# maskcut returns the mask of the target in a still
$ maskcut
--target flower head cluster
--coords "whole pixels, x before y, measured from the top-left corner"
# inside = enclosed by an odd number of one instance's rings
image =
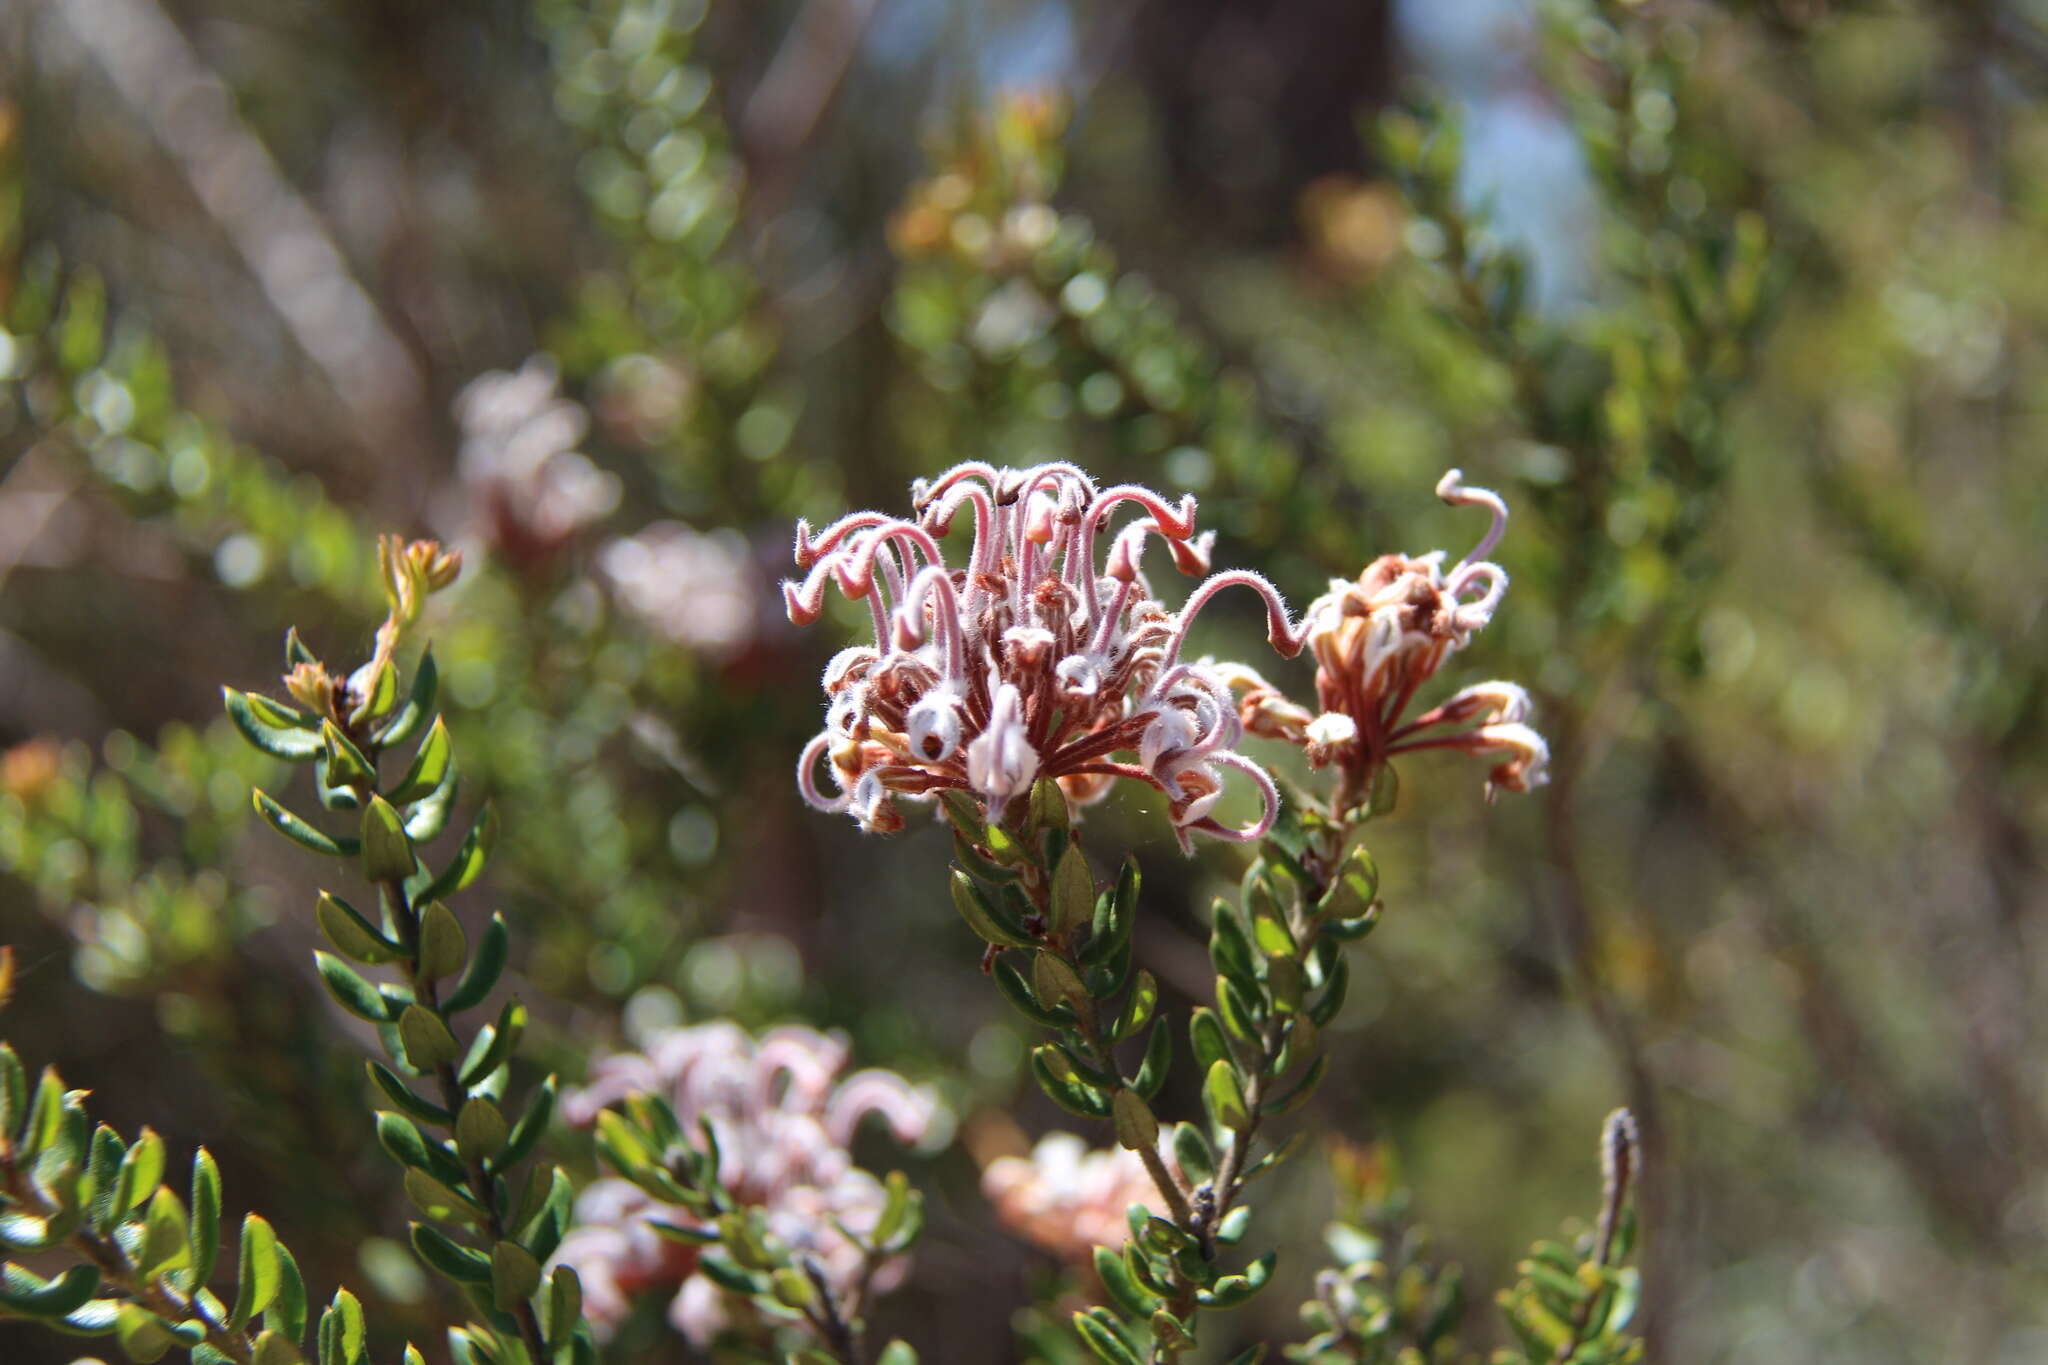
[[[1213,534],[1195,535],[1193,497],[1173,504],[1136,485],[1100,489],[1073,465],[1055,463],[1018,471],[969,462],[913,489],[914,520],[864,511],[813,534],[800,522],[794,551],[805,579],[783,585],[789,616],[800,625],[817,619],[830,586],[871,607],[875,643],[841,651],[826,669],[827,725],[806,747],[799,764],[799,789],[819,809],[849,811],[865,829],[890,832],[903,824],[895,801],[957,789],[977,795],[993,818],[1040,778],[1055,778],[1076,805],[1098,799],[1117,777],[1144,782],[1163,793],[1184,848],[1192,831],[1241,840],[1261,838],[1278,810],[1272,779],[1234,750],[1243,732],[1223,669],[1181,658],[1190,621],[1220,589],[1242,583],[1265,598],[1272,642],[1290,657],[1301,647],[1277,592],[1255,573],[1224,572],[1205,579],[1176,613],[1158,603],[1142,570],[1143,551],[1156,536],[1184,574],[1206,574]],[[1212,818],[1227,767],[1246,774],[1264,797],[1264,813],[1249,829],[1231,829]],[[973,543],[963,569],[948,566],[939,542],[963,513],[972,517]],[[1145,513],[1112,534],[1107,523],[1127,504]],[[815,768],[827,759],[837,794],[820,790]]]
[[[885,1188],[872,1174],[854,1165],[847,1149],[863,1117],[878,1114],[898,1141],[914,1144],[941,1137],[946,1127],[936,1099],[888,1070],[866,1070],[842,1077],[848,1050],[843,1040],[801,1027],[774,1028],[757,1039],[732,1022],[719,1021],[660,1032],[639,1052],[600,1060],[589,1085],[564,1100],[569,1120],[589,1125],[603,1107],[636,1093],[655,1094],[670,1104],[686,1132],[707,1121],[719,1143],[719,1179],[738,1204],[761,1209],[771,1235],[815,1261],[836,1294],[852,1298],[900,1280],[908,1265],[899,1257],[870,1272],[862,1252],[838,1227],[864,1235],[875,1227],[887,1203]],[[686,1211],[666,1205],[623,1180],[603,1179],[590,1185],[577,1200],[577,1220],[554,1259],[575,1268],[584,1286],[586,1313],[602,1331],[617,1325],[640,1292],[671,1291],[670,1321],[695,1345],[706,1346],[728,1322],[726,1296],[697,1269],[697,1250],[662,1238],[653,1223],[692,1221]]]
[[[1002,1156],[990,1162],[983,1172],[983,1189],[1001,1221],[1019,1236],[1065,1261],[1087,1266],[1097,1246],[1118,1246],[1128,1236],[1127,1209],[1133,1205],[1153,1206],[1160,1196],[1140,1156],[1126,1149],[1090,1149],[1079,1136],[1057,1131],[1042,1138],[1028,1156]]]
[[[1506,572],[1484,558],[1502,538],[1508,515],[1504,500],[1488,490],[1464,487],[1460,471],[1450,470],[1435,490],[1448,504],[1481,506],[1492,512],[1492,525],[1477,546],[1447,570],[1442,550],[1415,557],[1389,553],[1369,563],[1356,581],[1337,580],[1306,611],[1302,628],[1317,664],[1316,683],[1321,714],[1312,714],[1249,669],[1234,670],[1231,681],[1244,690],[1239,712],[1250,732],[1298,744],[1314,767],[1335,766],[1341,771],[1335,808],[1345,812],[1368,800],[1373,777],[1393,754],[1422,749],[1453,749],[1498,757],[1488,787],[1522,791],[1545,781],[1549,750],[1543,738],[1526,723],[1530,705],[1525,691],[1514,683],[1491,681],[1466,688],[1410,721],[1406,714],[1419,689],[1491,619],[1507,588]]]

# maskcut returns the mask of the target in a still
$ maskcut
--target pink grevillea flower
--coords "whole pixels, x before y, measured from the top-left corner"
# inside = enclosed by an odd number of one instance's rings
[[[1290,658],[1302,643],[1275,588],[1255,574],[1236,570],[1207,577],[1176,613],[1158,603],[1141,568],[1145,547],[1156,536],[1184,574],[1206,574],[1213,533],[1196,536],[1194,498],[1175,504],[1135,485],[1101,489],[1071,464],[1049,464],[1018,471],[969,462],[913,489],[914,520],[857,512],[816,533],[799,522],[794,555],[806,578],[783,584],[788,614],[799,625],[816,620],[830,586],[870,606],[875,643],[842,651],[826,669],[827,722],[799,760],[799,788],[820,810],[849,812],[867,830],[900,829],[899,798],[925,799],[951,788],[978,796],[992,819],[1040,778],[1056,778],[1076,805],[1099,799],[1117,777],[1141,781],[1163,793],[1183,848],[1194,831],[1238,841],[1261,838],[1277,813],[1278,795],[1268,774],[1235,751],[1243,733],[1233,697],[1217,665],[1182,658],[1190,621],[1222,588],[1243,584],[1264,598],[1272,643]],[[1248,828],[1231,829],[1212,818],[1227,768],[1245,774],[1263,798],[1263,812]],[[962,569],[947,565],[939,542],[962,514],[972,517],[972,545]],[[1128,504],[1144,514],[1111,534],[1111,515]],[[836,793],[823,791],[816,780],[820,760],[828,762]]]
[[[737,1203],[761,1209],[771,1235],[814,1260],[843,1304],[892,1288],[908,1270],[901,1256],[872,1268],[838,1225],[862,1235],[873,1230],[887,1203],[885,1188],[870,1172],[855,1166],[847,1150],[863,1118],[878,1114],[899,1143],[941,1142],[951,1126],[933,1094],[886,1070],[865,1070],[841,1077],[848,1056],[844,1040],[803,1027],[774,1028],[757,1039],[733,1023],[721,1021],[662,1031],[640,1052],[600,1060],[589,1085],[565,1098],[564,1113],[574,1123],[589,1125],[606,1106],[637,1092],[668,1101],[687,1132],[708,1121],[719,1143],[721,1180]],[[577,1220],[554,1259],[575,1268],[584,1286],[586,1312],[601,1333],[615,1328],[640,1293],[670,1293],[670,1322],[695,1345],[706,1347],[730,1321],[727,1296],[697,1270],[697,1250],[662,1238],[653,1222],[694,1222],[688,1211],[662,1203],[622,1179],[593,1182],[577,1200]]]
[[[1377,770],[1395,754],[1426,749],[1452,749],[1497,757],[1487,788],[1524,791],[1547,780],[1548,747],[1526,722],[1530,704],[1522,687],[1498,680],[1469,687],[1411,720],[1406,715],[1419,689],[1491,619],[1507,588],[1507,574],[1485,558],[1504,534],[1508,513],[1503,499],[1488,490],[1464,487],[1460,471],[1450,470],[1435,490],[1448,504],[1484,506],[1492,515],[1492,524],[1477,546],[1447,571],[1442,550],[1417,557],[1388,554],[1370,563],[1355,582],[1338,580],[1306,610],[1302,626],[1317,665],[1316,682],[1321,714],[1312,714],[1249,669],[1233,669],[1228,677],[1242,692],[1240,717],[1250,732],[1298,744],[1314,767],[1336,766],[1341,773],[1335,806],[1341,814],[1367,801]]]
[[[1004,1225],[1039,1248],[1080,1267],[1090,1264],[1096,1246],[1119,1246],[1128,1236],[1127,1210],[1131,1205],[1155,1206],[1160,1195],[1138,1154],[1124,1149],[1090,1149],[1079,1136],[1057,1131],[1042,1138],[1027,1157],[1005,1156],[990,1162],[983,1172],[983,1190]]]

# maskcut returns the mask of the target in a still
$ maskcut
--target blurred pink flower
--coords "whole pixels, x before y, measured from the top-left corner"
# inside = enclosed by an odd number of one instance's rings
[[[1159,1193],[1138,1154],[1124,1149],[1090,1149],[1078,1135],[1056,1131],[1041,1138],[1028,1157],[1006,1156],[992,1160],[984,1170],[982,1185],[1000,1220],[1016,1234],[1060,1259],[1087,1266],[1097,1246],[1119,1247],[1130,1233],[1126,1212],[1132,1204],[1153,1208]]]
[[[598,555],[598,564],[620,602],[664,638],[700,652],[722,657],[740,652],[757,634],[757,607],[767,588],[758,578],[745,539],[732,530],[703,534],[680,522],[656,522],[632,536],[610,541]]]
[[[848,1058],[844,1040],[800,1026],[774,1028],[757,1039],[734,1023],[720,1021],[659,1032],[640,1052],[600,1060],[589,1085],[565,1097],[564,1113],[571,1122],[588,1126],[602,1108],[637,1092],[658,1096],[670,1104],[686,1132],[707,1121],[718,1139],[721,1180],[738,1204],[760,1208],[772,1236],[816,1261],[836,1294],[851,1302],[894,1286],[907,1270],[906,1258],[895,1258],[870,1271],[859,1248],[836,1229],[837,1222],[859,1234],[873,1229],[887,1202],[883,1183],[853,1163],[848,1148],[863,1118],[878,1114],[897,1140],[910,1145],[943,1139],[951,1127],[934,1095],[888,1071],[872,1069],[841,1076]],[[669,1321],[694,1345],[706,1346],[729,1321],[725,1294],[696,1270],[697,1250],[662,1238],[651,1221],[693,1222],[688,1211],[664,1204],[623,1180],[607,1179],[591,1184],[577,1200],[577,1221],[553,1259],[576,1270],[584,1285],[587,1314],[601,1332],[615,1327],[641,1292],[670,1292]]]
[[[576,449],[588,430],[588,417],[581,405],[560,395],[554,359],[542,354],[530,357],[516,373],[492,371],[473,379],[457,396],[452,407],[462,434],[456,469],[485,523],[484,534],[497,551],[516,563],[528,564],[548,558],[582,527],[612,512],[621,500],[618,478],[596,467]]]

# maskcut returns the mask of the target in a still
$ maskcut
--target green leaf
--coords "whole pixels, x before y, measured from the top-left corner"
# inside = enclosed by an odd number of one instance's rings
[[[1250,1127],[1251,1118],[1234,1068],[1228,1060],[1217,1060],[1208,1070],[1204,1083],[1204,1102],[1212,1120],[1223,1128],[1240,1134]]]
[[[452,1122],[453,1116],[443,1107],[419,1096],[395,1073],[373,1059],[366,1059],[366,1070],[374,1086],[411,1118],[427,1123],[445,1127]]]
[[[460,1084],[466,1089],[475,1087],[507,1061],[517,1046],[529,1017],[525,1006],[514,998],[505,1002],[495,1026],[488,1030],[490,1041],[465,1059],[459,1075]]]
[[[407,1195],[424,1214],[438,1222],[474,1224],[481,1220],[482,1212],[468,1195],[417,1168],[405,1171],[403,1182]]]
[[[548,1189],[538,1212],[533,1216],[525,1230],[526,1246],[538,1260],[545,1261],[555,1253],[573,1218],[574,1189],[566,1173],[557,1167],[546,1168]]]
[[[252,1355],[253,1365],[304,1365],[304,1357],[294,1342],[276,1330],[266,1330],[258,1336]]]
[[[1173,1150],[1176,1163],[1189,1180],[1198,1184],[1213,1180],[1216,1172],[1216,1157],[1207,1137],[1196,1124],[1183,1122],[1176,1126],[1173,1138]]]
[[[557,1079],[551,1075],[534,1092],[523,1115],[513,1126],[502,1150],[487,1166],[494,1173],[509,1169],[525,1159],[546,1129],[552,1113],[557,1091]]]
[[[441,1067],[454,1063],[461,1055],[460,1047],[447,1025],[434,1011],[418,1004],[405,1006],[397,1021],[406,1059],[414,1068],[429,1075]]]
[[[210,1282],[217,1261],[220,1242],[221,1207],[220,1179],[216,1162],[204,1146],[196,1149],[192,1171],[189,1231],[192,1261],[191,1285],[201,1289]]]
[[[15,1134],[28,1108],[28,1091],[24,1069],[17,1055],[9,1045],[0,1042],[0,1137],[10,1137]]]
[[[330,718],[321,722],[320,733],[324,750],[325,766],[322,779],[330,786],[353,789],[374,787],[377,775],[374,766]]]
[[[452,1015],[479,1005],[496,985],[506,961],[508,944],[508,930],[502,915],[494,914],[480,937],[476,953],[460,980],[442,1003],[443,1015]]]
[[[1033,958],[1033,979],[1034,995],[1041,1009],[1050,1012],[1064,1002],[1078,1013],[1087,1007],[1089,996],[1079,977],[1068,963],[1051,951],[1041,951]]]
[[[245,1218],[240,1241],[236,1299],[228,1321],[230,1329],[239,1332],[272,1302],[278,1290],[280,1276],[277,1239],[267,1221],[251,1212]]]
[[[1246,1302],[1268,1283],[1276,1260],[1276,1253],[1268,1252],[1250,1265],[1243,1273],[1221,1277],[1208,1290],[1198,1293],[1197,1299],[1204,1307],[1231,1308]]]
[[[454,914],[439,900],[427,904],[420,921],[418,968],[423,975],[437,979],[451,975],[461,968],[467,955],[467,938]]]
[[[1173,1034],[1169,1023],[1163,1020],[1154,1026],[1138,1073],[1131,1083],[1133,1088],[1148,1101],[1157,1096],[1170,1070],[1173,1056]]]
[[[810,1280],[802,1273],[790,1267],[781,1267],[770,1273],[770,1287],[772,1296],[777,1303],[792,1309],[802,1310],[816,1301],[816,1291]]]
[[[366,1348],[366,1326],[363,1311],[357,1298],[345,1289],[338,1289],[330,1306],[323,1318],[323,1326],[330,1317],[336,1324],[336,1344],[338,1358],[330,1363],[324,1351],[321,1365],[357,1365]]]
[[[119,1221],[152,1194],[161,1181],[165,1166],[165,1151],[162,1139],[150,1128],[144,1127],[135,1143],[128,1150],[121,1161],[110,1211],[112,1221]]]
[[[1366,816],[1370,818],[1390,812],[1397,804],[1399,789],[1398,776],[1392,764],[1383,762],[1375,774],[1367,803]]]
[[[178,1342],[168,1324],[154,1314],[136,1304],[127,1304],[117,1310],[115,1332],[124,1352],[139,1365],[147,1365],[162,1358]]]
[[[1054,1068],[1056,1064],[1050,1059],[1057,1058],[1064,1063],[1057,1049],[1051,1045],[1044,1045],[1032,1051],[1031,1064],[1035,1077],[1046,1094],[1064,1109],[1083,1117],[1102,1119],[1110,1116],[1110,1101],[1102,1091],[1079,1080],[1061,1076]]]
[[[1050,892],[1052,925],[1056,933],[1064,934],[1092,919],[1096,893],[1092,876],[1085,858],[1077,844],[1070,842],[1054,870]]]
[[[329,836],[286,809],[258,788],[252,792],[252,802],[257,812],[274,828],[286,837],[315,852],[334,857],[353,857],[360,851],[359,840]]]
[[[335,1001],[350,1013],[375,1024],[389,1021],[390,1013],[382,996],[361,976],[339,958],[324,951],[315,950],[316,967],[323,983]]]
[[[425,796],[412,803],[405,821],[405,832],[416,845],[437,839],[445,829],[452,814],[461,783],[452,770],[445,781]]]
[[[1326,1028],[1338,1013],[1346,997],[1349,973],[1348,965],[1342,957],[1337,957],[1323,991],[1308,1007],[1305,1014],[1318,1028]]]
[[[1029,818],[1032,827],[1040,831],[1070,829],[1071,821],[1067,800],[1056,779],[1040,778],[1031,787],[1029,803]]]
[[[1224,1029],[1215,1011],[1206,1006],[1196,1006],[1190,1013],[1188,1027],[1191,1048],[1196,1061],[1205,1073],[1220,1060],[1228,1059],[1231,1055]]]
[[[919,1365],[919,1354],[906,1342],[900,1339],[894,1339],[888,1344],[877,1358],[875,1365]]]
[[[1097,896],[1090,939],[1081,959],[1092,965],[1102,962],[1129,940],[1135,923],[1139,884],[1139,870],[1134,856],[1127,856],[1119,871],[1115,885]]]
[[[408,743],[433,714],[438,688],[438,672],[431,649],[423,653],[416,669],[407,702],[375,737],[374,741],[379,748],[390,748]]]
[[[167,1187],[158,1186],[150,1201],[144,1221],[141,1250],[135,1259],[141,1278],[149,1280],[172,1271],[189,1267],[191,1263],[188,1218],[182,1203]]]
[[[79,1310],[98,1289],[101,1278],[99,1270],[91,1266],[75,1266],[48,1281],[10,1262],[0,1268],[0,1309],[24,1316],[47,1319],[63,1318]]]
[[[315,760],[314,769],[316,793],[325,809],[337,811],[357,811],[363,802],[358,788],[345,783],[339,775],[330,778],[330,754],[324,746],[321,755]]]
[[[403,805],[416,801],[443,786],[453,771],[453,745],[444,720],[436,718],[406,772],[389,795],[393,803]]]
[[[304,1280],[294,1257],[287,1247],[280,1243],[276,1246],[279,1274],[279,1283],[276,1297],[265,1313],[265,1326],[294,1343],[304,1338],[308,1311],[308,1303]]]
[[[699,1259],[698,1268],[718,1286],[731,1292],[751,1296],[761,1292],[761,1285],[756,1277],[741,1269],[727,1256],[716,1253],[707,1253]]]
[[[1239,1202],[1216,1225],[1215,1236],[1218,1242],[1224,1245],[1237,1245],[1249,1227],[1251,1210],[1248,1205]]]
[[[46,1066],[39,1078],[36,1088],[27,1108],[28,1116],[20,1135],[21,1158],[31,1162],[58,1139],[63,1123],[63,1109],[65,1089],[56,1068]]]
[[[1108,1365],[1142,1365],[1140,1358],[1116,1332],[1085,1312],[1075,1312],[1072,1319],[1075,1331],[1096,1359]]]
[[[54,1329],[71,1335],[100,1336],[111,1334],[117,1330],[119,1309],[124,1306],[119,1301],[108,1299],[91,1300],[62,1319],[51,1323]]]
[[[223,686],[222,692],[225,709],[238,732],[254,747],[274,757],[295,762],[310,761],[322,752],[322,738],[311,716],[285,708],[265,698]]]
[[[1136,983],[1110,1031],[1111,1040],[1120,1042],[1134,1036],[1151,1020],[1157,1008],[1159,997],[1157,982],[1149,971],[1140,968],[1137,974]]]
[[[517,1242],[498,1242],[492,1249],[492,1300],[498,1304],[498,1312],[512,1312],[541,1289],[541,1263],[532,1258],[532,1253]]]
[[[374,964],[392,961],[404,957],[403,950],[345,901],[323,890],[316,904],[316,921],[323,935],[337,951],[358,961]]]
[[[1117,1140],[1123,1148],[1134,1151],[1156,1151],[1160,1125],[1142,1096],[1132,1089],[1119,1089],[1112,1095],[1112,1114]]]
[[[879,1247],[886,1247],[910,1221],[912,1204],[918,1197],[910,1185],[907,1177],[902,1171],[890,1171],[885,1182],[886,1198],[884,1208],[869,1239],[870,1244]]]
[[[1097,1245],[1093,1252],[1093,1262],[1099,1279],[1117,1306],[1130,1316],[1143,1320],[1161,1304],[1159,1298],[1141,1284],[1128,1266],[1123,1255],[1107,1247]]]
[[[350,727],[358,727],[389,712],[397,701],[397,670],[390,658],[385,657],[365,666],[370,675],[361,688],[363,701],[349,713],[347,719]],[[351,690],[364,671],[360,670],[351,679]]]
[[[394,1159],[407,1168],[422,1170],[450,1187],[460,1186],[467,1182],[468,1174],[458,1160],[443,1145],[429,1142],[413,1123],[402,1115],[388,1111],[378,1111],[375,1117],[378,1141]]]
[[[361,833],[362,875],[372,883],[401,882],[412,875],[416,865],[415,855],[396,809],[381,796],[372,796],[364,808]]]
[[[1261,1013],[1238,983],[1220,975],[1216,980],[1216,996],[1219,1016],[1227,1033],[1248,1046],[1257,1049],[1260,1045],[1259,1023]]]
[[[1377,897],[1380,877],[1372,856],[1361,846],[1353,851],[1317,904],[1316,915],[1318,919],[1351,919],[1365,914]]]
[[[509,1135],[509,1125],[497,1106],[484,1097],[472,1097],[462,1107],[455,1122],[455,1136],[458,1152],[464,1160],[480,1165],[499,1151]]]
[[[1049,1028],[1063,1028],[1074,1023],[1073,1013],[1063,1005],[1057,1010],[1047,1010],[1039,1005],[1030,985],[1026,984],[1022,974],[1007,955],[997,957],[991,965],[990,975],[1000,994],[1016,1009],[1034,1022]]]
[[[1013,835],[999,824],[992,822],[985,829],[985,844],[996,861],[1000,864],[1014,867],[1026,861],[1027,855],[1024,849]]]
[[[1303,1077],[1286,1092],[1260,1105],[1260,1114],[1269,1117],[1277,1117],[1287,1114],[1306,1102],[1320,1084],[1327,1069],[1328,1054],[1321,1054],[1316,1056]]]
[[[415,896],[415,903],[445,899],[471,885],[482,872],[496,837],[496,820],[494,808],[487,804],[479,813],[453,861]]]
[[[950,879],[953,902],[962,917],[976,934],[988,942],[1005,947],[1030,948],[1036,942],[987,896],[975,880],[962,870],[954,868]]]
[[[562,1264],[554,1267],[550,1275],[547,1317],[548,1340],[551,1346],[558,1346],[569,1339],[582,1317],[583,1294],[579,1276],[571,1266]]]
[[[1299,955],[1300,949],[1292,933],[1286,924],[1278,906],[1269,899],[1262,899],[1255,911],[1252,926],[1254,942],[1260,951],[1270,958],[1293,959]]]
[[[1219,974],[1255,986],[1258,980],[1257,967],[1245,929],[1236,909],[1226,901],[1219,899],[1214,903],[1209,949],[1212,961]]]
[[[422,1223],[412,1223],[410,1229],[411,1240],[417,1253],[428,1266],[447,1277],[460,1283],[489,1284],[493,1280],[493,1259],[479,1251],[457,1244],[436,1229]]]

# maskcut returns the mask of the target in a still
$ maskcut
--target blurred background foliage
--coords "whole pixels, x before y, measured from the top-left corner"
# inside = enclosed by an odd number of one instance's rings
[[[1004,1318],[1048,1322],[1061,1271],[991,1224],[977,1167],[1061,1123],[1020,1067],[1030,1028],[986,991],[941,887],[948,842],[927,829],[885,842],[801,810],[789,776],[834,639],[788,629],[773,598],[794,516],[903,505],[908,480],[956,461],[1073,459],[1101,475],[1197,491],[1222,564],[1262,568],[1298,603],[1383,551],[1463,550],[1477,531],[1428,495],[1448,465],[1509,496],[1509,602],[1466,669],[1527,682],[1557,756],[1552,787],[1487,810],[1465,771],[1415,763],[1375,840],[1390,920],[1360,954],[1312,1125],[1398,1149],[1416,1212],[1477,1285],[1510,1284],[1518,1248],[1592,1206],[1591,1133],[1617,1102],[1642,1120],[1645,1317],[1653,1359],[2023,1363],[2048,1358],[2048,1100],[2042,1076],[2048,659],[2040,618],[2048,380],[2048,14],[2029,0],[1651,0],[1535,8],[1510,0],[1200,0],[1091,6],[1064,0],[447,0],[13,0],[0,7],[0,746],[0,933],[21,955],[14,1043],[94,1091],[103,1118],[211,1150],[297,1249],[316,1293],[346,1278],[394,1334],[437,1323],[357,1104],[361,1075],[308,971],[305,872],[250,829],[243,792],[274,777],[228,733],[213,688],[274,673],[279,621],[344,654],[369,638],[376,531],[435,532],[466,547],[470,569],[429,618],[472,795],[492,794],[505,830],[491,876],[553,1064],[575,1076],[594,1052],[676,1019],[806,1020],[850,1033],[858,1060],[938,1084],[962,1118],[961,1142],[915,1170],[932,1215],[915,1276],[879,1313],[937,1361],[1011,1358]],[[1208,990],[1199,905],[1240,870],[1228,848],[1181,862],[1156,811],[1125,795],[1092,817],[1147,858],[1141,961],[1182,1004]],[[1277,1284],[1243,1316],[1246,1338],[1295,1339],[1339,1176],[1299,1162],[1261,1209],[1284,1246]],[[678,1359],[652,1317],[620,1336],[617,1360]],[[62,1345],[6,1328],[9,1360],[68,1360]],[[1244,611],[1206,643],[1249,654],[1259,625]]]

